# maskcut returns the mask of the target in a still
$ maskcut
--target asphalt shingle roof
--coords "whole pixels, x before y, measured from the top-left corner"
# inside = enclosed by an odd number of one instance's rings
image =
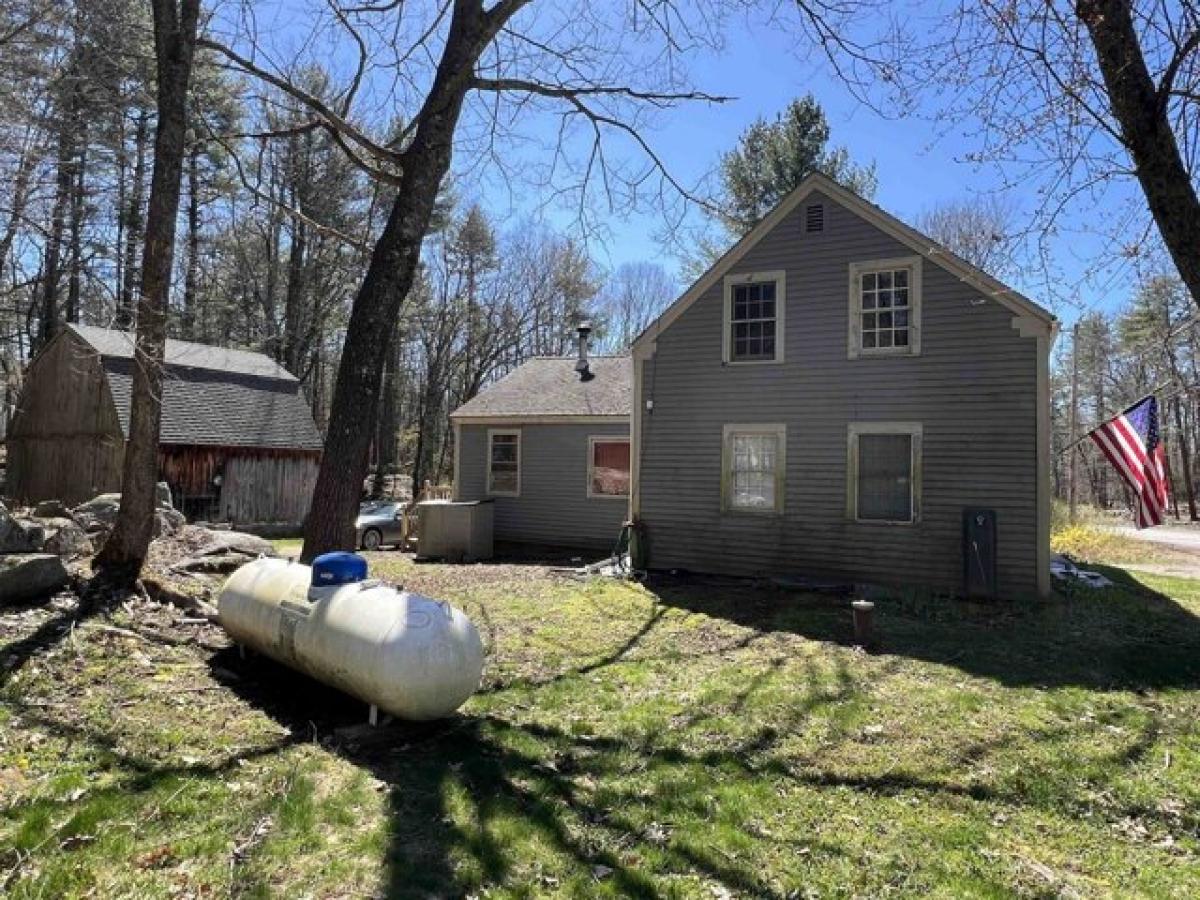
[[[166,365],[265,377],[296,383],[296,378],[271,358],[259,352],[225,348],[168,338],[165,350]],[[67,326],[104,357],[132,359],[134,355],[134,334],[127,332],[86,325],[72,324]]]
[[[527,361],[453,412],[451,418],[472,417],[610,416],[629,416],[632,408],[632,365],[628,356],[591,356],[590,361],[591,379],[583,381],[575,370],[575,358],[535,358]]]
[[[163,385],[161,440],[164,444],[234,446],[277,449],[322,449],[322,440],[295,377],[264,355],[247,351],[231,350],[169,339]],[[123,433],[128,437],[133,374],[132,334],[85,326],[71,325],[71,329],[100,355]]]

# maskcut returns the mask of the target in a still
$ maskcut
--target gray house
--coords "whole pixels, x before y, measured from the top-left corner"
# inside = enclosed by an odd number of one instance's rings
[[[628,514],[630,470],[629,434],[632,368],[628,357],[591,357],[582,373],[573,358],[532,358],[452,413],[455,441],[454,499],[467,501],[492,499],[495,503],[494,532],[497,541],[608,551],[613,547]]]
[[[736,574],[804,573],[959,590],[971,565],[990,565],[995,590],[1004,596],[1049,592],[1049,354],[1058,325],[1052,314],[831,180],[815,174],[806,180],[647,329],[634,344],[631,516],[643,523],[650,566]],[[534,478],[533,460],[526,460],[525,479]]]

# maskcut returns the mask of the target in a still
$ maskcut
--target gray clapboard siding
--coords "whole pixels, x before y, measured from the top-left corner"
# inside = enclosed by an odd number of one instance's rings
[[[520,497],[495,497],[495,539],[501,541],[571,547],[606,552],[612,548],[628,515],[628,503],[622,499],[587,497],[588,436],[629,436],[628,423],[618,419],[612,424],[461,425],[456,499],[465,500],[487,499],[487,436],[489,428],[518,429],[521,433],[520,462]]]
[[[966,506],[997,510],[999,588],[1006,594],[1033,593],[1037,586],[1037,340],[1019,335],[1012,325],[1014,313],[927,258],[923,265],[920,356],[848,359],[849,264],[912,255],[914,251],[818,191],[789,215],[731,268],[729,274],[786,270],[785,363],[747,366],[722,365],[723,286],[718,283],[655,337],[655,355],[641,362],[642,400],[653,400],[653,412],[641,408],[640,517],[646,526],[652,566],[741,574],[803,572],[892,583],[920,583],[953,590],[961,583],[961,512]],[[910,526],[851,522],[846,515],[848,424],[873,421],[918,422],[923,426],[921,521]],[[722,426],[737,423],[787,425],[784,515],[776,518],[720,512]],[[821,202],[825,207],[825,231],[816,235],[802,232],[804,205]]]

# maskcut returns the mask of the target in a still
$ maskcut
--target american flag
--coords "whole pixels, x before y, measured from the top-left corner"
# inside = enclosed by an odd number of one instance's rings
[[[1150,396],[1129,408],[1093,431],[1089,435],[1100,448],[1135,494],[1136,527],[1143,528],[1161,524],[1167,507],[1168,495],[1164,449],[1161,441],[1156,397]]]

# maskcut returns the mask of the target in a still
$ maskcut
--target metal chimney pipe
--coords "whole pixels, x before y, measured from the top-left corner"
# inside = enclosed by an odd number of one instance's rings
[[[577,327],[578,339],[578,359],[575,366],[575,370],[579,373],[581,380],[585,380],[589,377],[590,371],[590,367],[588,357],[588,347],[589,337],[592,329],[589,322],[584,321]]]

